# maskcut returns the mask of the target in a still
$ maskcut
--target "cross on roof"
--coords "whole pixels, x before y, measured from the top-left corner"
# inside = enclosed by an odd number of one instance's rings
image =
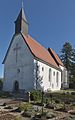
[[[24,5],[23,0],[22,1],[22,8],[24,8]]]

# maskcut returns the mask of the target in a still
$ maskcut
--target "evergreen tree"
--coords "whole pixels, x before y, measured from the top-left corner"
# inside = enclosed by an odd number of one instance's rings
[[[69,42],[65,42],[65,44],[64,44],[62,49],[61,52],[62,53],[60,57],[64,65],[67,69],[69,72],[70,70],[71,64],[73,57],[73,51],[72,46]]]
[[[74,83],[75,85],[75,49],[73,49],[73,52],[71,64],[70,72],[71,76],[70,74],[70,79],[71,83]]]
[[[74,50],[71,44],[72,43],[66,42],[64,43],[66,44],[64,44],[62,49],[61,52],[60,58],[62,61],[64,65],[67,69],[69,76],[69,83],[70,83],[75,86],[75,48]]]

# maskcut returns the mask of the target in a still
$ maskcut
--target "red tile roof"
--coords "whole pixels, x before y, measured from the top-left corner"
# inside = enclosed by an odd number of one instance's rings
[[[29,36],[25,36],[23,33],[22,35],[24,39],[24,40],[32,53],[35,57],[40,59],[41,60],[42,60],[47,63],[55,67],[59,68],[55,61],[50,54],[47,49],[46,49],[36,41],[31,37],[28,35]]]
[[[52,48],[48,48],[48,50],[50,53],[50,55],[51,53],[57,63],[62,66],[64,66],[62,62],[58,56],[54,51]]]

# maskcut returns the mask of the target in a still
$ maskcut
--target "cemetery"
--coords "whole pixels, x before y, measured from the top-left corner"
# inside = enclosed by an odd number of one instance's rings
[[[7,119],[12,120],[71,120],[75,119],[75,92],[73,91],[66,91],[54,92],[50,92],[44,93],[40,91],[31,91],[30,95],[28,99],[28,101],[27,101],[23,98],[17,98],[16,96],[16,98],[9,94],[7,98],[4,98],[2,94],[2,96],[0,99],[0,119],[3,120],[9,120]],[[5,93],[1,93],[3,94]]]

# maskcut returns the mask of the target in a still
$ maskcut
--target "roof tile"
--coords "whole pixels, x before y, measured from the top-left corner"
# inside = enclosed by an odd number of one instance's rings
[[[22,34],[24,39],[26,43],[30,49],[34,56],[42,60],[47,63],[56,67],[59,68],[58,66],[52,57],[49,53],[47,49],[46,49],[36,41],[31,37],[29,36],[30,35],[26,36],[23,34]]]
[[[58,63],[59,65],[64,66],[62,62],[58,56],[52,48],[49,48],[49,51],[54,57]]]

